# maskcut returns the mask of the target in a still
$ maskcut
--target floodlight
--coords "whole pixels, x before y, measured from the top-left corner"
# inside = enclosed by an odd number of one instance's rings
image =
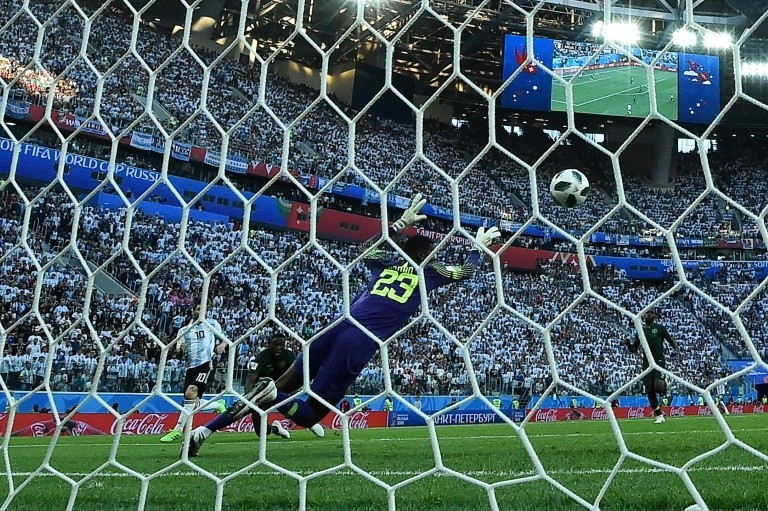
[[[592,35],[595,37],[600,37],[602,34],[603,30],[603,26],[604,24],[602,20],[597,20],[592,27]]]
[[[718,49],[727,48],[732,44],[732,37],[730,33],[724,32],[707,32],[704,37],[704,45],[708,48]]]
[[[636,24],[628,22],[618,22],[616,23],[605,24],[603,28],[603,35],[606,40],[629,45],[635,43],[640,39],[639,28]]]
[[[672,39],[675,45],[682,47],[685,47],[695,45],[697,40],[697,37],[695,33],[684,28],[680,28],[673,33]]]
[[[743,62],[741,68],[743,77],[768,77],[768,62]]]

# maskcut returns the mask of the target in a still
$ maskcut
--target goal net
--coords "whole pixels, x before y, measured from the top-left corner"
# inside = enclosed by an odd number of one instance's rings
[[[4,499],[0,509],[288,509],[602,509],[765,508],[766,447],[761,431],[766,357],[766,143],[765,64],[758,61],[767,14],[688,0],[675,9],[662,0],[634,7],[631,2],[504,1],[124,0],[2,0],[0,12],[0,71],[3,119],[0,140],[0,325]],[[486,250],[475,276],[430,293],[418,286],[421,308],[364,366],[343,403],[332,403],[321,440],[295,427],[290,441],[248,432],[288,421],[273,409],[239,421],[207,442],[199,457],[179,456],[179,445],[158,442],[183,410],[187,361],[179,332],[209,319],[218,321],[226,348],[207,379],[206,400],[243,401],[249,364],[278,332],[310,368],[309,347],[342,318],[373,275],[363,262],[361,242],[381,232],[377,248],[402,259],[401,240],[381,229],[399,218],[417,192],[427,197],[426,220],[404,232],[430,237],[436,245],[425,264],[443,263],[450,273],[477,247],[477,228],[500,227],[503,237]],[[586,203],[570,210],[556,205],[548,190],[552,176],[566,168],[580,169],[592,184]],[[668,383],[658,394],[660,415],[649,407],[644,384],[656,376]],[[674,340],[660,357],[650,338],[661,324]],[[214,417],[201,406],[184,428],[184,449],[192,429]],[[299,396],[319,399],[306,375]]]

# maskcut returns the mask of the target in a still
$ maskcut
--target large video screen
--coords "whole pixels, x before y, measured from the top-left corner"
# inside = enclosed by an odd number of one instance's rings
[[[572,83],[574,112],[582,113],[645,118],[650,111],[650,99],[648,77],[644,67],[613,48],[600,49],[600,45],[593,43],[534,38],[534,52],[536,59],[562,78]],[[665,52],[655,64],[653,78],[658,111],[667,118],[684,122],[710,123],[720,111],[720,93],[719,58],[715,56],[672,52]],[[566,111],[566,87],[536,65],[528,64],[501,94],[502,107],[543,111]],[[527,58],[526,37],[517,35],[505,35],[503,74],[504,81],[515,72]],[[640,61],[651,65],[659,55],[659,51],[634,48],[627,48],[627,52]]]

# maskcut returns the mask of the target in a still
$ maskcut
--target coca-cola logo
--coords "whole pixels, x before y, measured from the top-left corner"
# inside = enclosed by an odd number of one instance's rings
[[[130,435],[137,434],[163,434],[167,431],[168,427],[165,422],[169,414],[156,414],[148,414],[142,417],[125,419],[122,429],[122,433]],[[110,434],[115,434],[118,429],[118,422],[116,419],[112,424],[110,430]]]
[[[764,406],[762,405],[756,405],[754,408],[754,413],[764,413]]]
[[[247,415],[222,429],[222,431],[235,432],[253,432],[254,430],[251,414],[247,414]]]
[[[348,416],[348,423],[350,429],[364,429],[368,428],[368,418],[369,412],[356,412]],[[332,429],[342,429],[342,420],[340,415],[334,415],[334,417],[331,426]]]
[[[731,409],[731,413],[734,414],[743,414],[743,406],[739,405],[737,406],[732,406]]]
[[[32,433],[32,436],[39,437],[46,436],[49,431],[48,425],[43,422],[37,422],[30,425],[29,428]]]
[[[628,410],[628,418],[644,418],[645,416],[645,409],[642,407],[630,407]]]
[[[707,406],[700,406],[699,405],[697,414],[700,416],[705,416],[712,415],[712,410]]]
[[[75,436],[81,436],[87,434],[89,431],[90,427],[87,423],[80,421],[76,421],[74,427],[70,429],[70,435]]]
[[[557,411],[554,409],[548,409],[544,410],[538,409],[535,416],[535,421],[540,422],[553,422],[557,421]]]
[[[671,406],[669,415],[672,416],[685,416],[685,407],[681,407],[677,406],[679,407],[672,407]]]
[[[603,408],[599,408],[601,409],[593,409],[591,415],[591,419],[596,420],[604,420],[608,418],[606,410]]]

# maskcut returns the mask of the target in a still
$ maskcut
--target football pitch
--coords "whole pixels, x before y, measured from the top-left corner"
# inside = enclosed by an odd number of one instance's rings
[[[602,114],[620,116],[629,116],[628,105],[631,106],[631,116],[644,118],[650,113],[650,97],[648,91],[648,82],[645,69],[638,67],[616,67],[599,70],[585,71],[573,80],[573,88],[574,108],[576,113]],[[678,116],[678,78],[676,72],[655,70],[657,106],[660,113],[669,119],[676,120]],[[555,111],[566,111],[565,86],[553,79],[552,101],[551,108]]]
[[[135,510],[143,498],[147,510],[214,510],[216,482],[178,460],[179,444],[160,444],[157,436],[122,436],[115,460],[144,476],[172,467],[151,480],[144,496],[139,478],[109,466],[80,486],[73,510]],[[519,437],[505,424],[471,426],[436,426],[443,465],[477,480],[492,483],[530,476],[525,482],[496,486],[493,493],[501,510],[570,510],[583,508],[544,479],[536,479],[536,469]],[[547,475],[589,502],[594,502],[621,455],[608,421],[573,421],[529,424],[525,429]],[[250,466],[259,459],[259,443],[251,432],[214,435],[202,448],[194,463],[220,478],[242,471],[223,486],[223,510],[297,510],[300,486],[296,480],[265,465]],[[741,448],[731,446],[692,466],[688,473],[711,510],[768,510],[768,463]],[[350,432],[350,461],[374,477],[392,486],[435,468],[435,457],[426,428],[359,429]],[[723,444],[727,438],[712,417],[670,418],[665,424],[655,425],[651,419],[632,419],[619,422],[628,450],[677,467]],[[681,510],[694,503],[678,475],[626,458],[600,501],[600,510]],[[394,498],[398,510],[490,510],[488,493],[479,486],[444,473],[437,473],[398,488]],[[351,468],[343,467],[306,482],[307,510],[387,510],[387,492]],[[303,476],[343,464],[345,454],[341,436],[328,431],[324,438],[316,438],[306,431],[295,431],[291,440],[269,437],[265,443],[267,460]],[[61,437],[51,455],[50,465],[77,481],[107,461],[113,440],[111,436]],[[46,470],[16,494],[7,510],[65,510],[70,496],[71,485]],[[14,484],[19,485],[43,463],[51,438],[13,438],[7,452]],[[727,418],[735,437],[761,452],[768,452],[768,415],[746,415]],[[6,474],[1,482],[8,496],[8,482]]]

